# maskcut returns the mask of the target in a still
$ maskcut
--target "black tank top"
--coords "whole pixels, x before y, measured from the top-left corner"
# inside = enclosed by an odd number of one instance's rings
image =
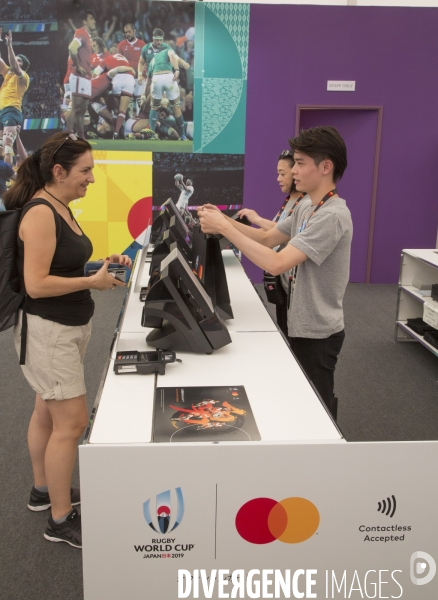
[[[84,266],[91,256],[93,248],[90,240],[82,231],[82,235],[75,233],[68,224],[54,208],[50,203],[43,199],[35,198],[40,203],[49,206],[53,211],[55,220],[57,241],[55,251],[49,271],[49,275],[61,277],[84,277]],[[86,289],[59,296],[33,299],[27,295],[23,309],[28,313],[69,326],[78,326],[87,324],[94,313],[94,302],[91,297],[90,290]],[[21,276],[23,276],[24,243],[18,236],[18,264]],[[23,206],[21,219],[30,208]]]

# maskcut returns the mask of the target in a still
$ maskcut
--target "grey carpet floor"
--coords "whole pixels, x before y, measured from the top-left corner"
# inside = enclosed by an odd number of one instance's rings
[[[51,543],[45,540],[43,535],[48,515],[47,511],[36,513],[30,511],[27,507],[32,480],[32,474],[26,440],[28,423],[33,409],[34,395],[21,373],[13,343],[12,330],[0,333],[0,352],[3,368],[0,378],[1,417],[0,422],[1,449],[0,458],[0,529],[1,533],[0,574],[0,598],[6,600],[83,600],[82,569],[82,551],[61,543]],[[113,291],[92,293],[97,307],[93,321],[93,331],[86,357],[86,377],[87,397],[89,408],[93,405],[113,336],[125,292],[124,288],[117,288]],[[79,484],[78,467],[75,468],[74,484]]]
[[[339,424],[347,441],[438,440],[438,358],[417,343],[397,343],[393,342],[397,292],[396,286],[349,284],[345,298],[346,340],[340,356],[336,373],[336,392],[339,398]],[[0,424],[1,445],[0,460],[0,520],[1,542],[0,567],[0,598],[10,600],[29,600],[34,597],[49,600],[82,600],[82,552],[65,544],[48,543],[43,537],[47,513],[31,513],[26,506],[32,478],[26,443],[27,426],[33,407],[33,395],[20,371],[12,341],[12,331],[0,333],[0,354],[2,361],[0,380],[1,415]],[[86,379],[90,409],[95,398],[123,299],[124,290],[118,289],[113,292],[93,294],[96,304],[93,332],[86,359]],[[76,468],[75,484],[79,476]]]
[[[340,356],[335,378],[337,394],[340,400],[338,422],[348,441],[385,441],[438,440],[438,358],[417,342],[394,342],[397,293],[397,285],[376,285],[348,284],[345,301],[346,340]]]

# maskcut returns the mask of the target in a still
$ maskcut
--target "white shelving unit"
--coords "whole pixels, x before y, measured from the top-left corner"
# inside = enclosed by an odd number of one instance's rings
[[[427,249],[413,250],[402,250],[401,259],[395,333],[395,342],[418,341],[438,357],[438,350],[431,345],[421,336],[407,326],[407,318],[423,318],[423,303],[434,303],[429,292],[419,289],[418,284],[429,285],[438,282],[438,250],[431,250]]]

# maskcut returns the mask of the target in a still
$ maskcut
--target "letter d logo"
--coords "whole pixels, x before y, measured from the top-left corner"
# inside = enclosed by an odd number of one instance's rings
[[[436,563],[432,556],[425,552],[417,551],[412,554],[410,560],[410,577],[413,584],[418,585],[424,585],[430,582],[434,577],[436,573]]]

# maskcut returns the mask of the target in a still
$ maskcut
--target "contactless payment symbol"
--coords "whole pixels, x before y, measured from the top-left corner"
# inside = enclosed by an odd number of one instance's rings
[[[151,506],[151,501],[149,498],[143,505],[143,513],[146,521],[153,531],[162,534],[169,533],[178,527],[182,520],[184,513],[184,502],[181,487],[175,488],[175,497],[172,503],[171,490],[164,491],[156,496],[155,503],[155,510]],[[173,508],[175,504],[176,499],[176,510]]]
[[[279,501],[269,498],[256,498],[245,503],[239,510],[236,516],[235,525],[240,536],[248,542],[255,544],[266,544],[277,540],[287,544],[301,543],[313,536],[319,526],[320,518],[319,511],[311,501],[300,497],[292,497]]]

